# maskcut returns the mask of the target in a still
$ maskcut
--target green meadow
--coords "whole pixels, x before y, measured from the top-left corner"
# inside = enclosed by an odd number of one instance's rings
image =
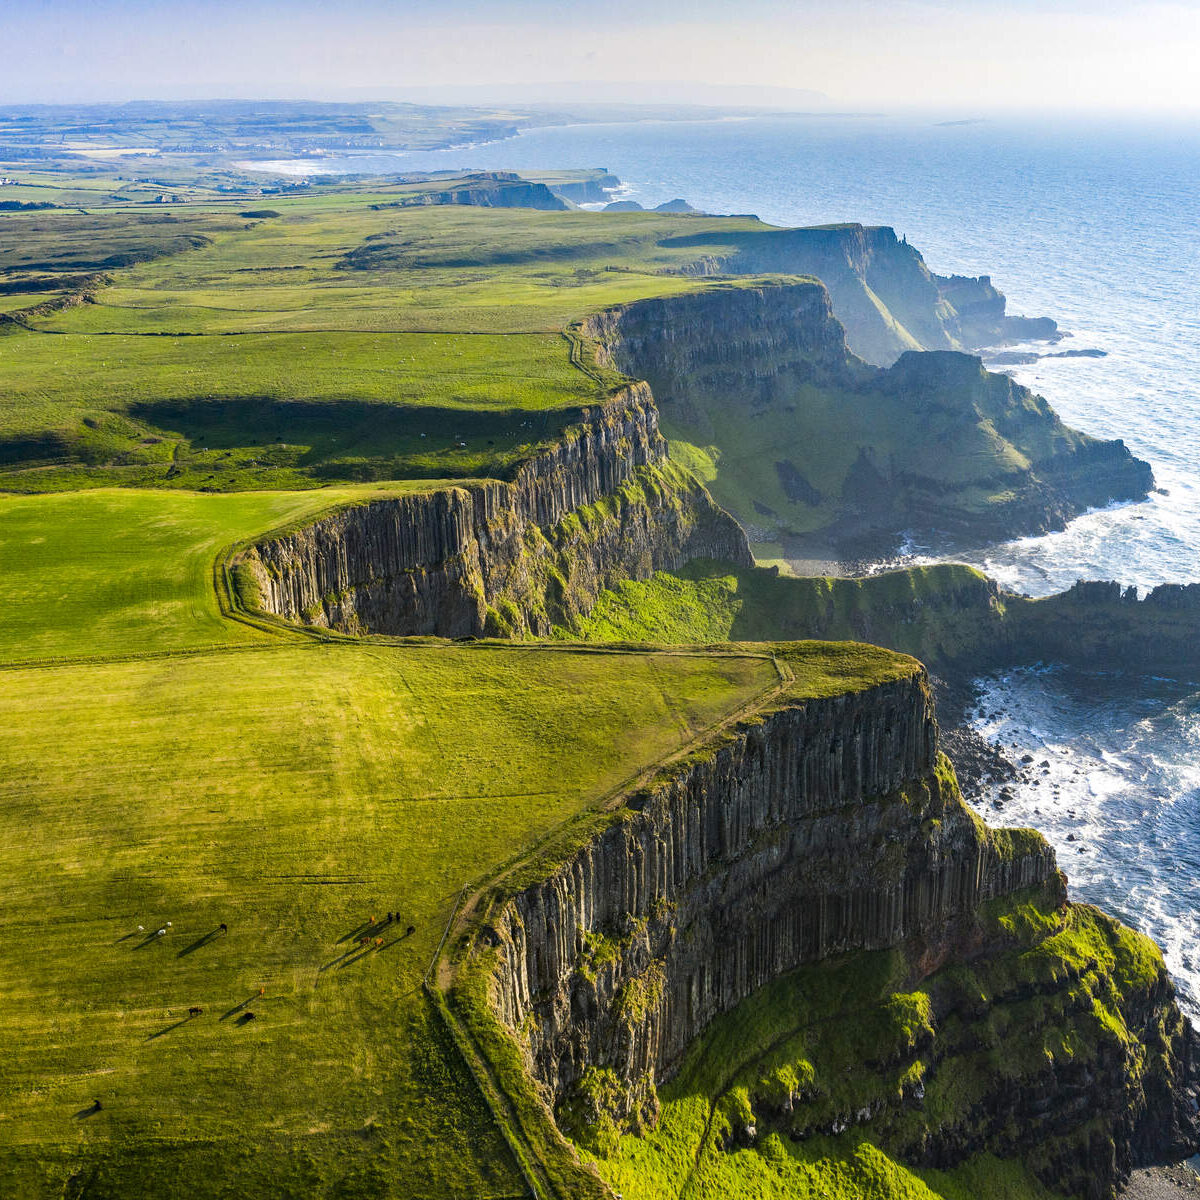
[[[503,1140],[419,987],[460,893],[776,683],[774,666],[762,653],[590,652],[492,644],[314,642],[224,621],[213,593],[213,564],[224,545],[364,492],[214,496],[112,491],[6,499],[0,510],[4,576],[9,592],[0,665],[0,871],[7,897],[0,923],[0,1008],[5,1014],[5,1053],[0,1070],[0,1193],[55,1196],[86,1162],[90,1195],[212,1196],[268,1188],[277,1195],[512,1196],[522,1190]]]
[[[416,189],[382,183],[358,193],[322,191],[237,210],[227,202],[168,205],[157,211],[118,202],[86,211],[0,212],[0,274],[6,279],[0,334],[0,488],[26,493],[111,485],[222,490],[309,488],[316,482],[503,475],[621,382],[580,354],[568,328],[582,316],[620,302],[706,286],[701,278],[677,273],[705,251],[694,235],[757,223],[641,214],[396,207]]]
[[[35,496],[0,496],[0,573],[5,589],[4,619],[0,626],[0,665],[99,656],[127,656],[263,642],[267,637],[255,628],[222,618],[214,584],[214,566],[220,553],[231,544],[338,505],[430,486],[417,483],[290,493],[244,493],[222,496],[135,490],[103,490]]]

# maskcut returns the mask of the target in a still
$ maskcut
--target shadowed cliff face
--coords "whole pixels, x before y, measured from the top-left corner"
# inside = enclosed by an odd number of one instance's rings
[[[1136,1161],[1185,1152],[1197,1142],[1191,1036],[1159,957],[1149,943],[1100,915],[1068,907],[1051,848],[1034,831],[988,830],[963,805],[952,773],[939,755],[928,685],[916,664],[909,677],[826,699],[788,699],[711,750],[696,754],[648,790],[632,795],[621,815],[543,880],[518,893],[493,913],[476,946],[476,969],[490,971],[489,1001],[564,1129],[598,1153],[597,1128],[650,1130],[658,1119],[658,1088],[677,1072],[690,1046],[740,1004],[795,970],[869,951],[899,950],[910,989],[928,979],[922,1027],[893,1052],[883,1040],[867,1060],[846,1060],[858,1106],[844,1113],[817,1083],[779,1095],[772,1083],[735,1119],[714,1094],[714,1124],[730,1150],[754,1145],[763,1123],[796,1139],[837,1135],[851,1125],[911,1163],[950,1167],[984,1151],[1027,1158],[1048,1186],[1105,1198]],[[805,1026],[804,1012],[773,1017],[774,1030]],[[1035,1053],[1066,1038],[1071,1054]],[[996,1031],[1006,1028],[1015,1040],[1008,1055]],[[873,998],[866,989],[854,999],[867,1012]]]
[[[1016,340],[1057,338],[1056,322],[1047,318],[1007,317],[1005,296],[992,286],[990,277],[938,276],[929,270],[918,250],[898,238],[892,228],[848,225],[726,234],[729,253],[699,259],[690,270],[698,273],[753,274],[803,274],[818,277],[830,291],[835,315],[844,326],[853,351],[870,362],[886,367],[907,350],[974,350]],[[679,247],[699,238],[675,237],[665,243]],[[714,236],[704,235],[711,246]]]
[[[977,358],[953,352],[906,353],[889,369],[873,368],[850,353],[824,288],[814,283],[718,288],[683,296],[636,302],[585,321],[583,331],[597,342],[600,359],[651,384],[668,433],[722,503],[750,530],[753,541],[783,541],[794,557],[823,553],[854,557],[888,551],[907,533],[942,544],[993,540],[1055,529],[1091,505],[1144,497],[1154,482],[1149,466],[1132,457],[1120,441],[1103,442],[1066,427],[1043,399],[1008,378],[986,372]]]
[[[628,817],[585,847],[568,866],[516,898],[496,924],[500,950],[494,994],[499,1013],[512,1029],[525,1025],[531,1071],[561,1100],[589,1067],[612,1067],[629,1085],[628,1112],[652,1102],[653,1085],[671,1076],[685,1050],[715,1017],[782,973],[836,954],[916,942],[938,961],[956,944],[979,901],[1053,878],[1053,851],[1033,833],[1003,854],[958,800],[951,777],[939,772],[930,692],[916,665],[909,679],[850,695],[790,704],[631,804]]]
[[[521,467],[512,483],[497,481],[380,501],[336,512],[297,530],[261,542],[243,554],[240,566],[255,578],[260,608],[282,617],[351,632],[456,636],[541,634],[587,610],[599,591],[625,578],[646,578],[656,570],[676,568],[693,558],[711,556],[746,564],[751,561],[743,532],[731,518],[715,506],[701,484],[668,462],[649,389],[643,383],[629,388],[567,432],[559,444]]]

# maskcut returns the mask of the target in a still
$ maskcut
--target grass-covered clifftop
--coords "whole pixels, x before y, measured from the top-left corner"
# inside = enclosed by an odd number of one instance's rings
[[[8,499],[0,512],[6,580],[20,580],[0,644],[0,708],[4,725],[0,850],[6,893],[0,945],[5,1041],[0,1129],[0,1192],[25,1197],[60,1196],[72,1185],[99,1197],[282,1194],[505,1196],[520,1193],[520,1176],[490,1114],[419,987],[459,891],[776,682],[775,669],[763,654],[561,653],[533,646],[316,642],[221,619],[212,569],[223,546],[300,515],[317,495],[206,496],[130,491]]]
[[[214,199],[149,207],[113,195],[93,209],[0,212],[6,238],[0,259],[4,306],[0,324],[0,488],[37,491],[111,485],[231,490],[314,487],[332,482],[493,476],[508,479],[632,378],[650,378],[683,466],[696,471],[761,542],[815,537],[823,553],[912,528],[979,538],[1053,526],[1089,504],[1144,495],[1150,476],[1117,443],[1097,443],[1063,426],[1042,399],[960,356],[909,353],[883,373],[849,352],[839,317],[857,338],[852,306],[806,277],[750,274],[753,264],[796,272],[807,261],[795,248],[840,243],[846,230],[779,231],[752,219],[547,210],[548,184],[495,174],[321,187],[254,205]],[[851,254],[855,271],[891,257],[925,282],[905,302],[924,311],[929,329],[904,345],[964,345],[941,329],[950,309],[914,250],[871,236],[871,255]],[[707,275],[723,246],[728,274]],[[825,271],[824,250],[810,262]]]
[[[522,922],[506,919],[503,940],[481,922],[533,890],[559,888],[525,978],[623,979],[616,1018],[545,1010],[544,1037],[626,1028],[631,1038],[596,1060],[619,1065],[621,1046],[660,1047],[666,1073],[697,1036],[792,966],[850,949],[899,949],[916,924],[963,966],[975,948],[1000,955],[1011,932],[973,923],[974,902],[1052,875],[1050,851],[1034,834],[987,831],[966,813],[936,748],[927,683],[915,660],[861,644],[766,645],[781,611],[796,636],[862,637],[911,624],[911,649],[963,647],[986,584],[968,572],[810,587],[751,570],[743,537],[684,464],[665,459],[652,397],[599,354],[604,324],[627,305],[698,300],[722,330],[739,404],[768,389],[776,367],[745,307],[803,298],[773,329],[805,387],[782,406],[832,402],[822,389],[840,370],[867,386],[876,375],[849,354],[820,283],[791,276],[710,278],[704,264],[731,231],[765,235],[755,220],[488,207],[472,181],[441,178],[226,199],[199,186],[160,204],[136,187],[85,188],[88,179],[45,179],[46,194],[89,210],[23,208],[0,219],[0,568],[9,588],[0,636],[0,863],[7,886],[0,941],[0,1192],[41,1197],[280,1195],[478,1197],[603,1195],[631,1145],[579,1143],[605,1160],[588,1166],[565,1140],[539,1085],[582,1082],[547,1051],[540,1075],[513,1056],[514,1033],[536,1044],[539,1029],[499,1030],[484,972],[457,976],[459,950],[518,945]],[[1147,1001],[1142,1028],[1128,1023],[1139,994],[1114,952],[1080,969],[1111,1020],[1092,1029],[1072,945],[1051,944],[1033,1023],[1014,1015],[1029,996],[967,979],[973,1038],[1011,1026],[1065,1042],[1098,1033],[1110,1106],[1101,1126],[1066,1123],[1119,1156],[1144,1109],[1173,1137],[1187,1074],[1184,1031],[1165,981]],[[1072,1188],[1076,1142],[1051,1174],[1016,1143],[948,1103],[933,1115],[964,1138],[936,1186],[947,1200],[990,1176],[1019,1200],[1044,1200],[1033,1173]],[[690,959],[668,904],[651,903],[640,929],[598,928],[573,943],[574,865],[604,859],[629,888],[605,904],[654,902],[666,878],[686,883]],[[894,1160],[876,1179],[903,1197],[924,1152],[890,1133],[853,1156]],[[855,1043],[847,1078],[811,1099],[819,1109],[890,1079]],[[865,998],[887,1015],[944,961],[937,952]],[[682,1004],[691,978],[698,1009],[672,1038],[645,1026],[662,995]],[[721,341],[666,321],[655,333],[697,360],[720,353]],[[843,1185],[845,1144],[805,1167],[821,1188]],[[666,1122],[667,1154],[702,1159],[714,1146]],[[466,645],[430,637],[350,636],[372,630],[510,635]],[[956,1053],[955,1008],[936,1001],[942,1057]],[[942,400],[956,429],[980,415],[954,385]],[[613,638],[725,642],[682,649],[611,643]],[[808,837],[829,852],[820,880],[806,877]],[[763,918],[752,937],[722,925],[721,895],[738,920]],[[541,188],[585,181],[545,177],[507,197],[545,200]],[[1032,435],[1071,440],[1037,404]],[[786,1023],[804,989],[763,1000]],[[625,1118],[645,1072],[616,1081]],[[1072,1081],[1053,1076],[1047,1095],[1071,1098]],[[998,1065],[987,1060],[972,1078],[990,1088]],[[820,905],[789,904],[819,882]],[[685,562],[738,557],[735,569]],[[724,1158],[711,1177],[733,1188]]]

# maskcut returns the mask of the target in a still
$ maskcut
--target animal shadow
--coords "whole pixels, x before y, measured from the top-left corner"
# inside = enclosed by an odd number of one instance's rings
[[[189,1022],[190,1017],[186,1017],[171,1025],[148,1035],[146,1039],[147,1041],[156,1039],[164,1036],[185,1025]]]
[[[177,955],[178,959],[187,956],[197,951],[216,939],[221,932],[219,927],[217,927],[202,936],[192,943],[178,951]]]

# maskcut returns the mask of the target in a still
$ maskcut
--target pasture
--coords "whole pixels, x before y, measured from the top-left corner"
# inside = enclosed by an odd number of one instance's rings
[[[0,676],[0,870],[7,892],[0,928],[0,998],[6,1051],[0,1069],[0,1193],[57,1196],[85,1162],[90,1195],[224,1196],[235,1180],[242,1193],[497,1197],[521,1192],[504,1143],[419,989],[459,892],[580,814],[629,778],[770,688],[777,674],[761,653],[690,654],[436,643],[312,642],[224,624],[210,596],[212,556],[226,538],[295,517],[317,494],[228,498],[126,492],[11,499],[2,527],[43,530],[43,557],[26,562],[24,631],[6,642]],[[78,601],[56,617],[51,590],[74,583]]]
[[[629,214],[397,206],[417,188],[381,182],[357,192],[320,191],[238,211],[229,201],[156,206],[109,204],[94,211],[0,212],[3,321],[0,330],[0,488],[25,493],[113,485],[232,490],[310,487],[320,482],[503,474],[620,383],[619,377],[582,360],[565,330],[583,315],[621,302],[705,286],[703,278],[676,273],[705,252],[702,232],[756,227],[755,221]]]

